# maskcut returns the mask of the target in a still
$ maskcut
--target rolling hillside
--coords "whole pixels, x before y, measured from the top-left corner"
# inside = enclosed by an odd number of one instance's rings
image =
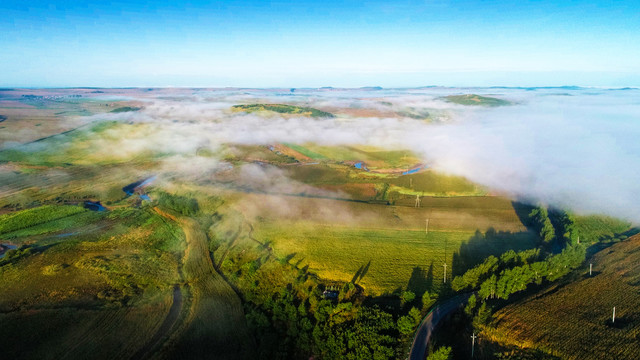
[[[494,315],[494,320],[498,328],[489,334],[492,339],[503,344],[529,348],[535,348],[564,359],[640,359],[640,266],[640,236],[636,235],[627,240],[600,251],[589,261],[593,263],[593,276],[588,275],[588,264],[580,278],[565,285],[554,286],[545,291],[503,308]],[[616,320],[612,323],[612,308],[616,306]]]

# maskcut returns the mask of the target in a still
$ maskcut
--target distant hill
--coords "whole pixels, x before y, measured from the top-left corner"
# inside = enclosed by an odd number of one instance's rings
[[[123,107],[120,107],[110,111],[111,113],[115,113],[130,112],[138,111],[142,108],[140,107],[134,107],[127,106]]]
[[[510,105],[511,102],[498,98],[481,96],[476,94],[466,94],[462,95],[451,95],[443,97],[445,101],[462,105],[481,106],[501,106]]]
[[[295,105],[279,104],[250,104],[246,105],[234,105],[231,110],[238,111],[252,112],[261,111],[271,111],[279,113],[288,114],[296,114],[313,117],[318,117],[331,118],[335,117],[333,114],[319,110],[314,108],[294,106]]]
[[[491,334],[495,341],[506,344],[538,349],[561,358],[590,360],[603,359],[640,359],[640,311],[640,235],[636,235],[623,242],[618,243],[595,254],[591,260],[587,260],[584,274],[570,283],[553,286],[542,292],[505,307],[497,312],[494,317],[497,329]],[[588,262],[593,263],[593,277],[588,274]],[[612,323],[612,309],[616,306],[616,320]]]

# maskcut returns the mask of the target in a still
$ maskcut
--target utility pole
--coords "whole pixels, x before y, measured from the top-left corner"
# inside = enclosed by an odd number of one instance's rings
[[[429,235],[428,234],[429,218],[427,218],[425,222],[425,235]]]
[[[475,336],[475,332],[474,332],[471,337],[472,339],[472,349],[471,358],[475,357],[474,356],[475,338],[476,340],[477,336]]]
[[[591,277],[592,273],[592,263],[590,263],[590,267],[589,274]]]
[[[446,262],[446,248],[447,242],[446,244],[446,239],[445,237],[444,248],[444,257],[443,261],[444,273],[444,283],[446,283],[446,269],[447,265]]]
[[[613,310],[612,323],[615,323],[615,309],[616,309],[614,305]]]
[[[446,283],[446,270],[447,266],[446,262],[444,263],[443,264],[444,270],[443,279],[443,283]]]

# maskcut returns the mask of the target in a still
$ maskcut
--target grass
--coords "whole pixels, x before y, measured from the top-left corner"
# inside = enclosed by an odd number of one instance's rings
[[[605,240],[610,240],[622,233],[630,229],[631,224],[625,221],[601,215],[592,215],[588,216],[574,216],[574,227],[577,236],[580,236],[580,241],[591,242],[595,242]]]
[[[349,226],[323,225],[306,222],[279,222],[256,225],[255,238],[263,242],[270,241],[278,257],[286,258],[300,267],[307,266],[322,278],[345,282],[351,281],[359,270],[366,266],[367,272],[357,281],[371,294],[391,293],[416,285],[423,290],[430,289],[439,284],[443,276],[443,262],[448,263],[450,272],[455,251],[459,251],[462,245],[474,236],[474,232],[466,230],[431,230],[427,236],[423,230],[374,229]],[[520,238],[512,243],[502,243],[498,252],[509,248],[520,249],[532,246],[532,240]]]
[[[429,170],[414,174],[399,176],[389,182],[394,185],[389,191],[395,191],[401,194],[435,196],[473,196],[486,195],[486,190],[462,177],[442,174]]]
[[[327,159],[327,157],[323,155],[308,149],[307,147],[302,147],[304,146],[288,143],[284,143],[284,145],[298,152],[303,155],[312,159],[317,160]]]
[[[493,341],[541,350],[561,358],[590,360],[612,358],[623,360],[640,359],[640,347],[637,340],[640,335],[640,315],[637,310],[640,305],[640,236],[634,236],[628,240],[616,244],[597,253],[589,262],[593,262],[594,276],[588,276],[588,265],[571,282],[553,287],[503,308],[494,315],[495,330],[491,330],[487,334]],[[612,307],[616,306],[616,322],[611,324]]]
[[[474,94],[465,94],[463,95],[451,95],[443,97],[445,101],[453,103],[462,105],[479,106],[491,106],[489,107],[510,105],[511,102],[501,99],[493,97],[487,97]]]
[[[52,221],[80,213],[89,211],[79,206],[66,206],[47,205],[0,216],[0,234],[4,234]]]
[[[430,170],[424,170],[420,172],[408,175],[381,174],[359,170],[349,166],[326,163],[284,167],[288,177],[298,181],[336,191],[350,194],[351,198],[360,200],[389,199],[395,200],[408,199],[414,201],[416,195],[438,197],[459,197],[482,196],[487,195],[487,190],[461,177],[444,175]],[[371,188],[377,189],[375,193],[371,194]],[[363,191],[359,193],[357,188]]]
[[[400,169],[405,170],[419,163],[420,159],[415,156],[412,152],[404,150],[386,150],[370,146],[325,146],[312,143],[298,144],[284,143],[284,145],[306,157],[297,159],[303,162],[307,158],[315,160],[329,160],[333,162],[364,162],[367,168],[374,170],[381,169]]]
[[[74,233],[68,232],[71,229],[79,229],[83,230],[85,226],[89,226],[94,224],[105,216],[105,214],[100,212],[86,211],[46,222],[3,234],[3,238],[16,242],[24,241],[34,236],[56,233],[62,233],[55,236],[64,237],[72,235]]]

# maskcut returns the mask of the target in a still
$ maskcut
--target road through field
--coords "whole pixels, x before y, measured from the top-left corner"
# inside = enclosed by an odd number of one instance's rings
[[[246,324],[243,308],[240,300],[232,288],[214,268],[210,254],[206,235],[197,221],[187,217],[179,217],[170,215],[157,210],[162,215],[177,222],[184,232],[187,245],[185,252],[182,268],[185,280],[189,286],[191,295],[189,313],[184,322],[180,327],[178,336],[169,354],[169,358],[186,359],[208,359],[213,356],[219,359],[242,359],[251,358],[253,346]]]
[[[173,300],[169,311],[164,321],[151,339],[130,358],[133,359],[147,359],[152,353],[152,351],[157,350],[163,343],[170,334],[170,331],[178,321],[183,308],[183,297],[182,290],[178,284],[176,284],[173,289]]]
[[[444,318],[460,307],[467,301],[471,294],[467,294],[459,295],[445,302],[434,307],[425,318],[424,318],[417,331],[411,348],[409,359],[412,360],[424,360],[426,357],[427,346],[434,330]]]

